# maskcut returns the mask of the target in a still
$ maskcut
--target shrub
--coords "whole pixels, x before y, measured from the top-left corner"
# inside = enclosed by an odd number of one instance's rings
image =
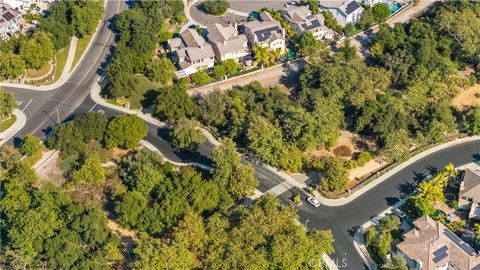
[[[227,72],[224,66],[222,65],[215,65],[214,70],[214,75],[215,79],[219,80],[224,79],[225,76]]]
[[[357,153],[356,152],[355,160],[358,166],[363,166],[372,159],[372,155],[368,152],[366,151],[362,151]]]
[[[192,75],[192,82],[197,85],[199,86],[207,84],[211,82],[212,80],[212,78],[203,70],[199,70],[201,71],[198,71]]]

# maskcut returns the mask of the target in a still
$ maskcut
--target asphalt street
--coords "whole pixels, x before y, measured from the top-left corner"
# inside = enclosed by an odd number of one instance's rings
[[[300,219],[309,228],[332,230],[335,240],[334,246],[336,251],[333,257],[337,262],[340,269],[361,269],[366,267],[353,246],[353,233],[358,226],[396,202],[401,195],[410,193],[414,188],[414,181],[419,175],[428,173],[435,168],[440,168],[449,162],[453,162],[457,166],[472,162],[480,151],[480,142],[472,142],[448,148],[430,155],[412,164],[352,202],[347,205],[338,207],[330,207],[322,206],[318,208],[314,208],[305,202],[302,206],[298,207]],[[5,88],[16,93],[16,99],[21,102],[21,107],[27,116],[27,123],[24,128],[17,133],[14,140],[18,141],[26,135],[32,133],[41,137],[45,135],[51,127],[72,117],[73,115],[89,111],[103,111],[110,117],[121,113],[99,105],[90,98],[89,94],[91,87],[98,79],[105,62],[114,43],[114,36],[108,27],[107,19],[97,35],[92,46],[75,71],[65,84],[54,90],[46,92],[33,91],[11,88]],[[211,164],[210,158],[213,145],[206,143],[195,153],[184,151],[173,146],[169,141],[167,130],[147,123],[148,129],[148,135],[146,139],[153,144],[170,160],[180,162],[193,161],[203,163],[207,165]],[[284,181],[274,173],[256,163],[252,163],[255,168],[255,175],[260,181],[259,191],[265,192]],[[121,10],[127,7],[124,2],[110,1],[107,4],[106,18],[110,19]],[[291,189],[279,196],[286,204],[288,199],[294,192],[303,194],[301,190]]]

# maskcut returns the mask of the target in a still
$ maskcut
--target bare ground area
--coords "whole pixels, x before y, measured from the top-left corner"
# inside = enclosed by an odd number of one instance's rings
[[[48,182],[53,184],[58,187],[65,183],[66,179],[65,180],[63,169],[62,171],[58,165],[59,157],[59,151],[51,150],[43,153],[42,158],[33,166],[39,178],[38,186],[42,186]]]
[[[464,110],[475,106],[480,105],[480,84],[477,84],[473,86],[466,89],[462,89],[452,102],[452,105],[459,109],[460,110]]]
[[[109,218],[108,221],[107,227],[120,237],[122,245],[122,252],[125,258],[124,263],[123,261],[122,269],[131,269],[131,264],[134,258],[133,251],[136,245],[136,242],[138,239],[137,233],[133,231],[127,229],[123,227],[119,224],[113,220]]]

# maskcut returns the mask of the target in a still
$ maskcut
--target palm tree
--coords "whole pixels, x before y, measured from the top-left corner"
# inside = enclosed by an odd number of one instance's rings
[[[419,193],[418,197],[422,199],[424,199],[429,202],[435,202],[444,201],[443,187],[441,186],[439,182],[432,179],[432,181],[428,181],[422,182],[419,185]]]
[[[453,177],[454,178],[457,174],[457,170],[456,172],[454,165],[452,163],[448,163],[444,168],[444,171],[447,176],[448,176],[448,180],[451,181]]]
[[[275,54],[267,48],[266,47],[258,46],[258,45],[253,48],[254,58],[256,62],[262,65],[268,65],[274,62],[275,58]]]

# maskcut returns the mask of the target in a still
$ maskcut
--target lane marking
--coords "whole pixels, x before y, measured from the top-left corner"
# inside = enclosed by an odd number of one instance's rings
[[[96,102],[90,109],[88,112],[90,112],[98,105]]]
[[[83,78],[79,81],[79,83],[83,83],[84,80],[89,73],[95,65],[93,65],[102,55],[103,49],[101,49],[97,56],[94,60],[92,64],[85,74]],[[101,46],[104,47],[108,42],[112,34],[112,31],[107,27],[109,33],[105,41]],[[121,6],[121,2],[120,0],[115,13],[116,14],[118,14],[118,12]],[[106,23],[102,21],[101,24],[102,22],[105,26]],[[103,26],[99,28],[99,32],[100,30]],[[93,43],[95,43],[94,41]]]
[[[22,112],[26,110],[26,109],[30,104],[33,100],[34,99],[30,99],[30,100],[25,106],[22,110]]]

